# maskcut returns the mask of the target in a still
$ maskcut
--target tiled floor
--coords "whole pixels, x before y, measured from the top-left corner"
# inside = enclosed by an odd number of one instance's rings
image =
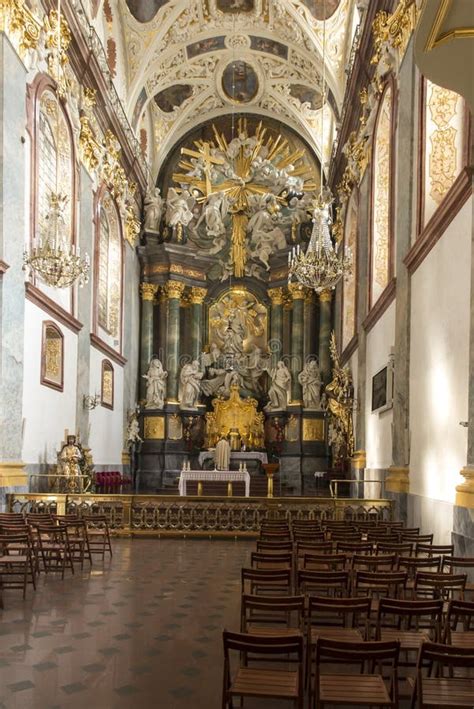
[[[247,563],[255,542],[165,539],[115,540],[113,561],[95,562],[92,570],[62,579],[42,574],[36,594],[30,588],[24,603],[19,592],[5,591],[5,610],[0,612],[0,709],[218,709],[221,705],[222,661],[222,628],[239,629],[240,568]],[[278,709],[291,706],[288,702],[248,701],[244,705],[250,709]]]
[[[106,708],[213,709],[220,706],[222,667],[222,627],[238,629],[240,569],[246,562],[252,544],[248,542],[160,539],[115,541],[113,561],[95,562],[92,571],[64,579],[42,576],[36,594],[29,588],[26,602],[21,601],[21,592],[4,592],[5,610],[0,612],[0,707],[11,709],[85,709]]]

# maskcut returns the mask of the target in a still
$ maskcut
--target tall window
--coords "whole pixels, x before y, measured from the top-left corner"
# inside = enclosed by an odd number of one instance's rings
[[[343,282],[343,303],[342,326],[342,348],[344,349],[349,343],[355,334],[356,328],[356,301],[357,291],[356,287],[357,265],[357,226],[358,212],[357,197],[354,191],[353,191],[347,205],[344,234],[344,247],[350,249],[352,256],[352,273]]]
[[[426,224],[439,206],[460,173],[464,163],[463,145],[464,103],[462,97],[455,93],[433,83],[428,80],[424,80],[423,103],[423,130],[422,195],[420,229]]]
[[[97,307],[98,325],[115,340],[120,340],[121,316],[122,264],[122,249],[120,233],[119,216],[116,206],[109,192],[105,192],[100,202],[99,209],[98,240],[97,289]]]
[[[42,92],[39,102],[37,159],[37,192],[38,196],[37,217],[37,231],[42,237],[45,233],[47,222],[46,218],[50,211],[50,196],[52,192],[66,194],[70,197],[64,211],[66,227],[66,233],[72,241],[73,209],[73,168],[71,136],[65,115],[54,93],[47,89]]]
[[[373,201],[372,207],[371,268],[371,292],[370,305],[374,305],[390,281],[390,251],[391,229],[391,151],[392,129],[392,87],[388,85],[381,99],[374,138],[372,195]]]

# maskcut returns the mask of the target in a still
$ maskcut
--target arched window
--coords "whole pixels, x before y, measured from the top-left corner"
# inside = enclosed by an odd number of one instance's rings
[[[99,201],[97,231],[97,261],[96,265],[97,285],[97,322],[99,330],[98,334],[104,339],[114,341],[107,344],[116,345],[120,342],[121,322],[122,275],[122,248],[119,215],[116,205],[110,193],[106,190]]]
[[[101,383],[101,402],[102,406],[113,409],[114,401],[114,371],[112,363],[108,360],[102,360]]]
[[[41,384],[63,391],[64,365],[64,338],[62,333],[58,326],[52,321],[44,321],[43,324],[41,357]]]
[[[370,307],[374,305],[390,282],[391,274],[391,253],[392,207],[391,203],[392,191],[391,177],[392,167],[392,115],[393,93],[392,87],[389,83],[384,90],[379,107],[374,137],[372,168],[372,210],[370,264]]]
[[[64,210],[65,230],[65,237],[68,242],[72,242],[73,238],[74,181],[73,150],[70,129],[66,116],[56,96],[50,88],[45,88],[39,98],[39,105],[37,135],[37,181],[36,233],[40,236],[45,236],[47,224],[46,218],[50,211],[50,199],[52,193],[67,195],[68,199]]]
[[[342,350],[348,345],[354,336],[356,331],[356,306],[357,290],[356,286],[357,264],[357,227],[358,214],[357,193],[353,191],[347,204],[345,222],[343,247],[350,249],[352,256],[352,272],[343,282],[342,334]]]
[[[421,231],[441,204],[460,173],[465,163],[464,144],[464,100],[458,94],[423,79],[422,101],[421,176],[421,190],[419,231]]]

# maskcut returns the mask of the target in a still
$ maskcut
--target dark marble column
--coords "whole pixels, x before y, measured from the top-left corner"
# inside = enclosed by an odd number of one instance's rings
[[[292,324],[291,335],[291,372],[292,376],[291,397],[293,403],[300,403],[302,399],[302,393],[301,386],[298,380],[298,376],[303,367],[303,351],[304,339],[303,335],[304,305],[304,301],[307,290],[301,285],[292,283],[288,286],[293,302]]]
[[[177,403],[178,391],[179,345],[180,321],[180,300],[183,294],[185,287],[184,283],[177,281],[169,281],[166,285],[166,294],[168,299],[167,348],[166,368],[168,372],[167,402],[172,403]]]
[[[191,312],[191,355],[193,359],[198,359],[202,351],[203,345],[203,303],[207,293],[206,288],[192,287],[190,292]]]
[[[283,352],[283,301],[284,297],[283,288],[282,287],[269,289],[268,294],[271,300],[270,331],[270,348],[272,356],[272,366],[275,366],[278,361],[282,358]]]
[[[140,283],[141,307],[141,326],[140,349],[140,398],[145,400],[146,394],[146,379],[141,375],[146,374],[153,352],[153,333],[154,319],[153,315],[154,307],[154,302],[158,289],[157,285],[150,283]]]
[[[304,304],[304,361],[308,360],[310,356],[316,354],[316,303],[314,291],[308,290],[305,297]]]
[[[325,383],[329,382],[331,378],[331,368],[330,347],[329,349],[331,330],[331,312],[332,290],[326,289],[319,294],[320,310],[319,343],[319,361],[322,378]]]

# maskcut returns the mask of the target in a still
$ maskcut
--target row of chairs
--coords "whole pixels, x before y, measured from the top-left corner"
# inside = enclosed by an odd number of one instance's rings
[[[24,599],[29,582],[35,590],[37,578],[42,571],[46,574],[58,571],[63,579],[67,570],[74,574],[77,565],[83,568],[85,560],[92,566],[92,555],[99,555],[104,559],[106,553],[113,554],[108,524],[105,516],[87,516],[80,518],[74,515],[31,514],[9,513],[0,513],[0,607],[3,607],[3,589],[22,589]]]
[[[241,625],[239,633],[224,632],[224,681],[222,707],[230,707],[235,695],[290,699],[296,707],[303,707],[307,693],[310,707],[356,703],[371,706],[399,707],[399,672],[410,668],[414,675],[406,677],[414,706],[427,707],[434,695],[442,706],[474,706],[474,678],[458,676],[460,668],[474,668],[474,603],[463,599],[467,574],[454,574],[449,566],[443,567],[444,558],[436,557],[437,571],[423,572],[417,561],[431,563],[435,557],[405,557],[416,563],[407,568],[398,568],[401,556],[369,552],[363,553],[309,554],[301,550],[305,543],[294,539],[294,529],[290,530],[291,550],[274,549],[264,545],[284,541],[265,538],[268,532],[264,525],[256,551],[251,554],[251,567],[242,569]],[[236,668],[230,663],[233,655],[240,658]],[[443,668],[448,668],[448,677],[443,677]],[[430,672],[434,662],[438,674]],[[342,665],[352,666],[346,674]],[[440,567],[451,572],[439,574]]]

